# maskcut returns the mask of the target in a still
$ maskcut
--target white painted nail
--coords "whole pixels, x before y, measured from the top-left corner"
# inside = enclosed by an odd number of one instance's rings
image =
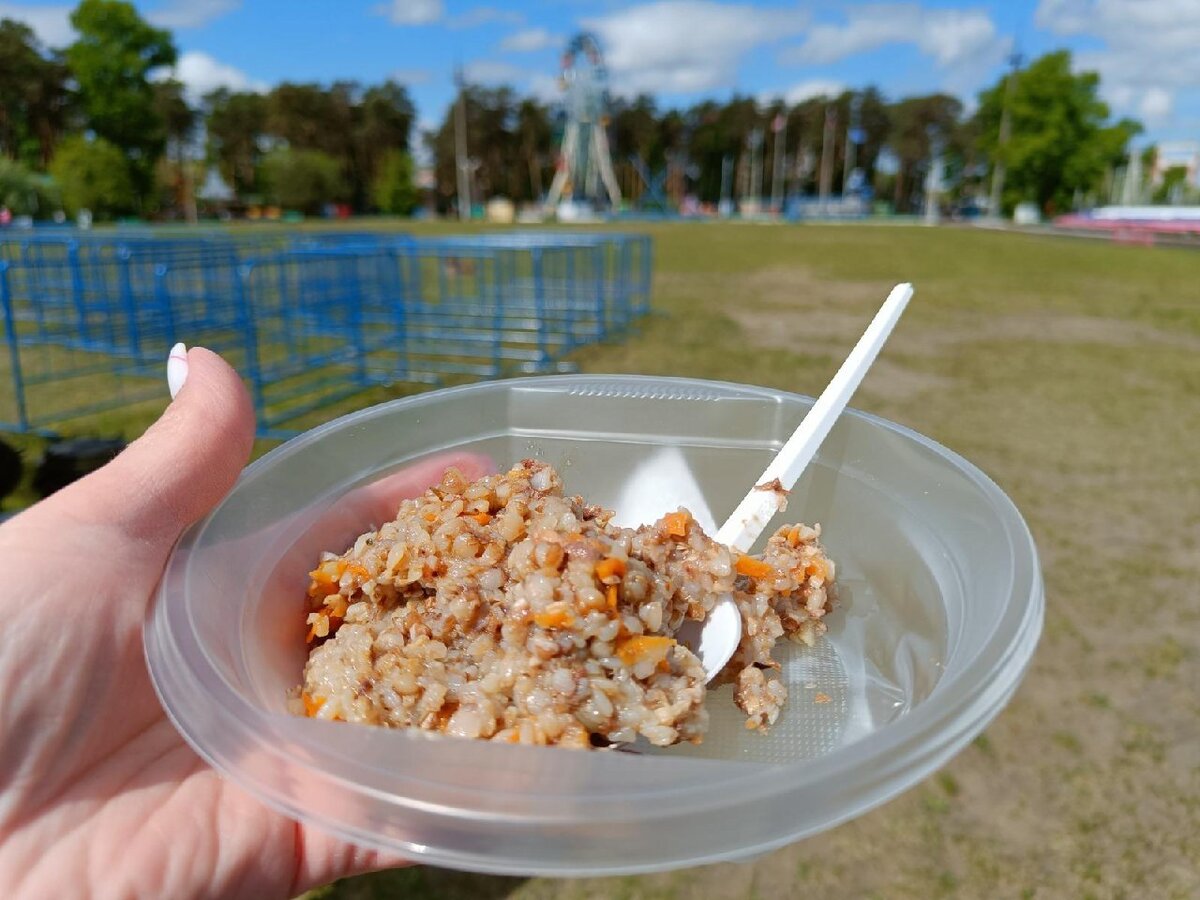
[[[175,344],[170,351],[167,362],[167,379],[171,398],[174,399],[185,383],[188,373],[187,350],[186,345],[181,342]]]

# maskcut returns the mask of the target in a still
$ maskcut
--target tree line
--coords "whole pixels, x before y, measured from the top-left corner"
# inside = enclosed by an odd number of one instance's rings
[[[330,85],[283,83],[264,93],[219,89],[192,103],[181,83],[166,76],[179,54],[170,32],[152,27],[125,0],[82,0],[69,17],[78,39],[64,48],[44,48],[28,25],[0,18],[0,203],[13,213],[45,217],[60,209],[72,215],[85,208],[101,218],[125,216],[183,217],[201,188],[210,164],[233,192],[221,205],[271,205],[312,213],[333,202],[357,211],[409,213],[418,203],[409,143],[416,113],[405,87],[392,81],[366,86],[348,80]]]
[[[418,191],[411,148],[416,113],[405,87],[397,83],[281,83],[267,92],[216,90],[194,103],[180,83],[166,76],[179,54],[170,33],[147,24],[125,0],[82,0],[70,16],[77,39],[64,48],[44,48],[27,25],[0,19],[0,204],[14,213],[40,216],[89,208],[96,216],[192,217],[195,199],[235,210],[271,206],[314,214],[333,202],[355,212],[410,213],[423,202],[449,212],[457,200],[454,105],[437,128],[422,137],[432,168],[432,188]],[[736,96],[725,102],[706,100],[684,109],[660,107],[650,95],[612,101],[606,123],[619,182],[625,197],[645,205],[655,201],[715,203],[727,197],[814,195],[826,188],[837,194],[853,170],[876,198],[900,213],[919,209],[934,156],[942,160],[947,196],[952,202],[985,195],[995,164],[1005,163],[1004,207],[1030,200],[1049,213],[1108,198],[1106,179],[1123,163],[1139,123],[1112,119],[1095,73],[1074,72],[1068,51],[1043,56],[984,90],[970,112],[957,97],[940,93],[891,100],[875,87],[790,103]],[[462,89],[473,197],[505,196],[519,203],[539,200],[552,180],[563,120],[557,108],[506,87],[467,86]],[[226,197],[205,190],[210,170],[220,173]],[[1008,116],[1010,138],[1001,142],[1001,120]]]
[[[660,108],[650,95],[612,101],[607,126],[616,173],[624,196],[645,199],[663,193],[676,204],[687,195],[712,205],[724,197],[818,195],[823,171],[833,193],[839,193],[848,177],[847,155],[873,195],[898,212],[913,212],[923,204],[925,179],[935,155],[940,155],[947,195],[951,202],[986,193],[995,161],[1007,164],[1002,203],[1007,211],[1026,200],[1049,213],[1068,210],[1078,202],[1104,202],[1111,172],[1125,161],[1130,141],[1143,127],[1131,119],[1112,120],[1108,106],[1100,99],[1098,74],[1073,72],[1070,53],[1062,50],[1040,57],[1018,73],[1010,92],[1006,75],[982,92],[970,114],[960,99],[943,92],[890,100],[876,87],[805,99],[796,104],[737,95],[725,102],[706,100],[685,109]],[[510,88],[463,88],[474,197],[502,194],[517,201],[537,200],[552,175],[562,116]],[[428,141],[433,152],[438,207],[449,210],[457,193],[453,106]],[[1001,121],[1007,105],[1010,140],[1000,143]]]

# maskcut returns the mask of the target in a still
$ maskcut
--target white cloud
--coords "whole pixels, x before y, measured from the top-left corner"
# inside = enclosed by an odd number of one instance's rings
[[[62,47],[74,41],[75,33],[68,21],[72,6],[33,6],[0,2],[0,19],[7,18],[26,24],[33,30],[41,42],[50,47]]]
[[[1067,37],[1092,37],[1104,45],[1075,54],[1075,68],[1100,72],[1102,93],[1118,113],[1138,115],[1150,125],[1161,125],[1171,119],[1181,93],[1194,93],[1200,82],[1200,3],[1195,0],[1041,0],[1034,17],[1038,25],[1057,35]]]
[[[480,60],[468,64],[463,67],[464,78],[469,82],[491,85],[507,84],[512,85],[525,79],[529,73],[525,70],[512,64],[500,61]]]
[[[269,87],[265,83],[251,78],[237,68],[219,61],[204,52],[189,51],[181,54],[174,68],[158,70],[153,75],[154,80],[163,80],[172,76],[182,83],[191,102],[198,102],[203,95],[222,87],[237,91],[265,91]]]
[[[782,91],[767,92],[760,97],[760,103],[764,106],[781,97],[790,106],[794,106],[810,99],[824,97],[835,98],[847,89],[844,83],[830,79],[811,79],[796,84]]]
[[[527,90],[537,100],[545,104],[552,104],[562,100],[563,96],[562,86],[558,77],[541,72],[531,73],[527,85]]]
[[[892,44],[912,44],[943,69],[975,64],[983,57],[989,66],[1002,59],[1008,43],[999,36],[995,25],[986,11],[970,9],[926,9],[915,3],[884,3],[852,7],[846,11],[844,24],[823,23],[813,26],[800,46],[783,54],[786,61],[809,64],[826,64]]]
[[[533,52],[564,43],[562,38],[549,32],[543,28],[533,28],[514,33],[506,37],[500,42],[499,49],[503,51],[518,52]]]
[[[463,66],[463,75],[467,82],[491,87],[504,86],[514,87],[524,95],[530,96],[544,103],[552,103],[562,99],[562,92],[558,77],[539,69],[526,68],[501,60],[477,60]]]
[[[74,41],[76,36],[69,20],[73,5],[35,6],[17,3],[0,2],[0,19],[7,18],[29,25],[43,44],[52,47],[62,47]],[[239,7],[243,0],[170,0],[164,6],[146,13],[147,20],[158,27],[170,29],[185,29],[199,27]]]
[[[427,25],[438,21],[444,16],[444,8],[442,0],[391,0],[391,3],[384,3],[375,7],[375,12],[389,18],[395,25]]]
[[[425,84],[431,81],[433,73],[428,69],[413,67],[401,67],[391,71],[388,77],[401,84],[408,86]]]
[[[1140,116],[1149,124],[1157,124],[1170,119],[1173,110],[1174,100],[1173,94],[1168,90],[1158,87],[1153,87],[1146,90],[1140,99],[1138,108]]]
[[[146,18],[154,25],[167,29],[186,29],[199,27],[232,11],[241,5],[241,0],[170,0],[165,5],[146,14]]]
[[[739,62],[751,51],[800,32],[808,18],[801,12],[715,2],[711,0],[662,0],[587,19],[582,24],[599,35],[616,92],[628,94],[641,92],[690,93],[737,86]]]
[[[1189,24],[1193,26],[1200,20],[1200,8],[1191,0],[1041,0],[1035,14],[1036,23],[1057,33],[1080,34],[1106,30],[1106,26],[1120,24],[1129,27],[1159,31]]]
[[[519,25],[524,23],[525,19],[524,15],[519,12],[492,7],[477,7],[457,16],[449,18],[446,22],[447,26],[454,29],[468,29],[490,24],[502,24]]]

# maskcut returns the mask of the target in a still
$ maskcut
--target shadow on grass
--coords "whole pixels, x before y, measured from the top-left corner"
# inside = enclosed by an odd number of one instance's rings
[[[407,900],[500,900],[508,897],[525,882],[525,878],[482,875],[416,865],[408,868],[375,873],[343,880],[306,895],[305,900],[391,900],[398,897]]]

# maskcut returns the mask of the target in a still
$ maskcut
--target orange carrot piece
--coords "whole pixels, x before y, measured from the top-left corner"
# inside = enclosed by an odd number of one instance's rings
[[[615,612],[618,607],[618,586],[614,584],[606,587],[606,602],[608,610]]]
[[[570,612],[562,608],[536,613],[533,618],[536,624],[544,628],[558,628],[568,626],[574,623],[574,619]]]
[[[488,525],[492,519],[491,514],[486,512],[479,512],[471,516],[479,525]]]
[[[304,706],[306,717],[314,717],[325,703],[325,698],[311,696],[306,692],[302,692],[301,697]]]
[[[616,646],[616,654],[626,665],[631,666],[644,659],[652,659],[655,664],[664,659],[671,648],[676,642],[673,638],[655,635],[634,635],[623,640]]]
[[[331,587],[337,583],[347,567],[346,561],[339,559],[330,559],[322,563],[309,574],[315,584],[322,587]]]
[[[596,565],[595,571],[598,579],[602,582],[606,582],[611,578],[622,578],[628,569],[625,560],[614,557],[609,557],[599,561]]]
[[[755,579],[766,579],[775,577],[777,573],[774,568],[762,561],[748,556],[741,556],[738,560],[735,567],[736,573]]]
[[[665,515],[663,519],[664,525],[668,534],[674,537],[686,537],[688,526],[691,518],[689,513],[685,509]]]

